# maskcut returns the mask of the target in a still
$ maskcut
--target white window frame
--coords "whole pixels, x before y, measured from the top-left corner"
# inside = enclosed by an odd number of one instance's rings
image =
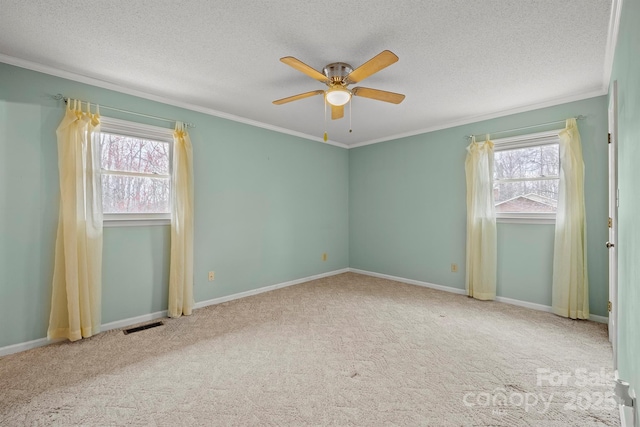
[[[101,132],[115,134],[137,138],[169,143],[169,178],[171,181],[171,192],[168,213],[137,213],[103,214],[103,227],[139,226],[162,225],[169,225],[171,222],[171,215],[174,189],[172,167],[173,169],[173,130],[171,129],[101,116],[100,120],[101,126],[100,128]],[[139,176],[142,174],[124,172],[125,175]]]
[[[560,143],[559,134],[562,129],[548,131],[505,138],[492,140],[494,144],[494,153],[507,150],[556,144]],[[556,213],[502,213],[496,212],[496,221],[502,223],[516,223],[539,224],[555,224],[556,218]],[[493,182],[507,182],[513,180],[493,180]]]

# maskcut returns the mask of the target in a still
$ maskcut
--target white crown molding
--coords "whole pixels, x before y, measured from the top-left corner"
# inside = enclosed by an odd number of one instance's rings
[[[159,96],[138,90],[129,88],[94,78],[2,54],[0,54],[0,61],[15,66],[118,92],[185,109],[265,129],[347,149],[355,148],[451,128],[549,107],[591,98],[607,94],[618,34],[622,0],[613,0],[612,11],[605,55],[605,67],[602,87],[592,90],[512,109],[504,110],[483,115],[472,116],[458,120],[428,127],[349,145],[344,143],[330,140],[324,142],[323,138],[284,128],[185,102]]]
[[[347,149],[348,145],[335,141],[329,140],[325,142],[323,138],[284,128],[246,118],[204,107],[152,94],[94,78],[25,60],[0,53],[0,62],[77,82],[86,84],[165,104],[233,121],[281,133],[286,134],[321,143]]]
[[[350,145],[350,149],[392,140],[394,140],[451,128],[480,122],[488,120],[531,111],[582,100],[604,95],[607,95],[607,89],[599,88],[587,92],[583,92],[565,97],[557,98],[544,102],[501,111],[483,115],[473,116],[456,121],[408,132],[403,133]]]
[[[619,32],[621,13],[623,0],[612,0],[612,6],[607,37],[603,75],[603,89],[608,90],[613,69],[613,65],[615,57],[615,49],[616,49]]]
[[[391,136],[350,145],[349,148],[356,148],[381,142],[403,138],[478,122],[548,107],[604,95],[608,94],[609,87],[613,66],[619,31],[621,13],[623,0],[612,0],[612,6],[609,24],[605,54],[602,88],[555,99],[541,103],[526,106],[513,109],[500,111],[486,115],[474,116],[456,121],[419,130],[398,134]]]

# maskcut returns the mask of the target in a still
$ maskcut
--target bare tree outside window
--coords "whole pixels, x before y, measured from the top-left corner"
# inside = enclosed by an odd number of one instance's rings
[[[168,213],[170,209],[171,184],[170,179],[170,148],[169,143],[107,133],[102,133],[100,139],[102,175],[103,210],[104,214],[115,213]]]
[[[559,144],[548,144],[543,145],[503,150],[496,150],[494,154],[494,195],[496,206],[496,212],[524,213],[535,212],[544,212],[551,213],[556,212],[558,196],[560,159],[559,158]]]

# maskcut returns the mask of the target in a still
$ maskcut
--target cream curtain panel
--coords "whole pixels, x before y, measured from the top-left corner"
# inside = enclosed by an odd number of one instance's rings
[[[468,295],[481,300],[494,300],[496,293],[497,257],[496,230],[496,216],[493,190],[494,156],[494,144],[488,139],[483,143],[477,143],[474,136],[471,143],[467,148],[467,155],[465,165],[467,189],[467,231],[466,254],[466,290]]]
[[[576,120],[573,118],[566,121],[566,128],[560,132],[560,172],[559,195],[556,220],[553,272],[552,303],[553,310],[556,314],[574,319],[589,319],[589,302],[586,239],[586,221],[584,195],[584,167],[580,136],[577,126]]]
[[[59,174],[60,180],[60,198],[59,221],[56,242],[54,271],[52,287],[52,302],[48,332],[48,339],[65,338],[73,341],[96,334],[100,331],[101,317],[102,232],[102,210],[99,147],[100,122],[98,113],[92,114],[88,104],[86,113],[82,111],[81,102],[69,100],[64,117],[57,130]]]
[[[194,302],[193,297],[193,254],[194,202],[192,145],[189,135],[181,122],[177,122],[174,133],[173,166],[173,196],[171,226],[171,251],[168,311],[169,317],[178,317],[191,314]]]

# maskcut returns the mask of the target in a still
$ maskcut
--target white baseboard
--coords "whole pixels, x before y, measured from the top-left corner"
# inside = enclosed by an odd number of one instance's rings
[[[3,347],[0,347],[0,357],[15,353],[16,353],[47,345],[56,342],[63,341],[64,339],[49,340],[46,338],[42,338],[30,341],[7,346]]]
[[[456,288],[410,279],[363,270],[349,268],[348,270],[355,273],[381,278],[414,285],[421,286],[443,291],[457,294],[466,295],[466,291],[463,289]],[[552,312],[552,307],[541,304],[524,301],[500,296],[496,296],[495,301],[546,312]],[[596,315],[590,315],[588,320],[600,323],[608,323],[608,317]]]
[[[387,279],[408,284],[425,287],[448,292],[464,295],[467,292],[463,289],[455,288],[421,281],[384,274],[363,270],[349,268],[348,271],[355,273],[366,275],[374,277]]]
[[[352,268],[342,269],[272,285],[234,294],[194,303],[194,309],[206,307],[286,287],[295,285],[322,278],[349,272],[361,274],[434,289],[462,295],[466,294],[466,290],[426,282]],[[153,320],[167,316],[167,310],[152,313],[111,322],[101,325],[101,331],[117,329]],[[44,338],[2,347],[0,347],[0,357],[46,345],[63,340],[50,340]],[[497,296],[496,301],[541,311],[552,312],[551,307],[539,304],[503,297]],[[609,322],[606,316],[590,315],[590,320],[602,323]]]
[[[102,332],[114,329],[122,328],[136,324],[142,323],[160,318],[166,317],[167,310],[157,312],[125,319],[104,324],[101,325],[101,332]],[[0,357],[24,351],[43,346],[67,340],[63,338],[51,340],[45,338],[47,337],[3,347],[0,347]]]
[[[609,320],[607,316],[602,316],[590,314],[589,316],[589,320],[594,322],[608,324],[608,322]]]
[[[167,317],[167,310],[161,311],[120,320],[101,325],[101,332],[110,330],[123,328],[161,318]]]
[[[247,291],[225,296],[199,302],[194,305],[195,309],[201,308],[226,302],[274,290],[295,285],[322,278],[344,273],[349,272],[349,268],[342,269],[316,275],[281,283]]]
[[[527,308],[539,311],[552,312],[552,307],[537,303],[534,303],[501,296],[496,296],[495,301]]]
[[[266,292],[285,287],[299,284],[318,279],[348,272],[348,268],[342,269],[281,283],[218,298],[199,302],[194,305],[194,308],[200,308]],[[156,312],[111,322],[101,325],[101,331],[105,331],[127,327],[133,325],[142,323],[161,318],[167,317],[167,310]],[[0,357],[28,350],[57,342],[64,341],[65,339],[48,340],[46,337],[34,340],[3,347],[0,347]]]

